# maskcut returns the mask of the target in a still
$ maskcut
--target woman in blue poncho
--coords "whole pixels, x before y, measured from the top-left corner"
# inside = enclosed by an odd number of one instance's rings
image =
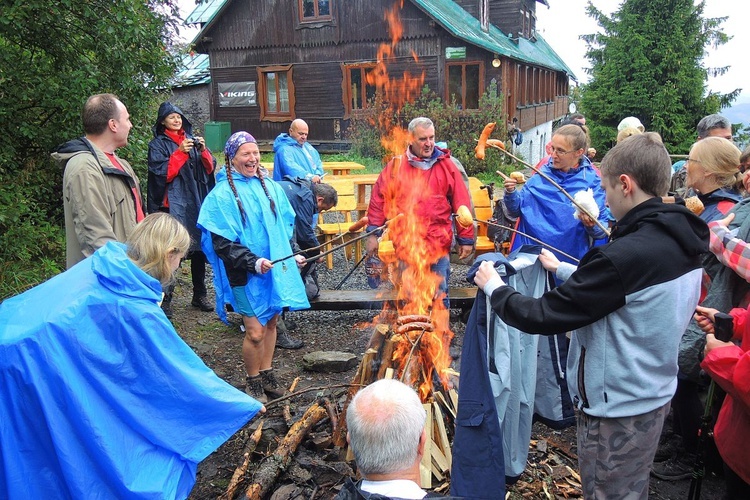
[[[225,305],[230,304],[242,317],[245,330],[242,351],[247,377],[246,393],[261,401],[267,401],[266,394],[275,398],[282,396],[285,391],[277,381],[271,367],[276,341],[276,325],[279,314],[285,309],[294,310],[310,308],[298,267],[305,259],[301,256],[279,262],[274,265],[271,261],[292,255],[291,240],[293,236],[295,215],[282,188],[259,173],[260,153],[255,139],[248,132],[237,132],[228,139],[225,148],[226,167],[217,175],[217,183],[202,205],[197,224],[202,232],[202,247],[213,267],[216,293],[216,309],[221,319],[226,321]]]
[[[515,180],[506,181],[503,202],[512,217],[520,217],[518,230],[530,235],[578,259],[582,257],[592,246],[595,240],[604,240],[607,236],[603,230],[585,215],[574,219],[575,207],[558,189],[540,175],[533,175],[521,189],[517,189]],[[553,179],[571,195],[591,189],[593,197],[599,209],[599,220],[606,228],[611,218],[605,202],[605,194],[600,182],[600,177],[586,155],[587,141],[586,133],[579,125],[569,124],[561,127],[554,132],[551,142],[551,155],[548,162],[541,166],[541,171]],[[511,251],[525,244],[536,244],[522,235],[515,235]],[[559,260],[576,264],[567,257],[552,250]]]
[[[0,498],[137,498],[186,499],[195,482],[197,465],[259,411],[262,405],[217,377],[179,336],[159,306],[164,289],[191,244],[187,230],[171,215],[160,213],[148,215],[136,228],[126,243],[110,242],[69,270],[24,293],[0,303],[0,465]]]

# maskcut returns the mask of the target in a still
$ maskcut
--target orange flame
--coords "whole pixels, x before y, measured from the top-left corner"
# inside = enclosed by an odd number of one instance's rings
[[[434,332],[412,331],[397,343],[393,358],[398,364],[398,372],[405,383],[417,387],[423,402],[428,399],[432,391],[433,376],[437,374],[444,386],[448,386],[448,369],[450,365],[449,345],[454,333],[450,330],[449,312],[444,306],[441,295],[436,297],[442,277],[431,270],[431,266],[444,254],[444,249],[427,234],[430,221],[426,216],[423,183],[410,168],[402,172],[401,160],[410,139],[409,131],[392,124],[392,120],[405,103],[416,99],[424,84],[425,71],[414,77],[408,69],[403,70],[400,78],[390,78],[387,66],[403,65],[398,56],[397,45],[404,33],[399,14],[404,2],[400,0],[384,13],[389,25],[390,42],[381,44],[378,51],[376,69],[367,75],[368,83],[375,86],[387,105],[386,110],[378,116],[380,128],[384,132],[380,142],[393,158],[393,176],[400,181],[386,183],[385,200],[386,216],[389,220],[402,212],[402,217],[390,224],[386,236],[393,241],[395,252],[393,256],[383,258],[389,265],[398,294],[398,315],[420,314],[429,316],[434,327]],[[420,62],[412,49],[410,56],[414,63]]]

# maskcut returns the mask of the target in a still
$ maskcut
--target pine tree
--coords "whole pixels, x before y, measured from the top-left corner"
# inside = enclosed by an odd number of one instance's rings
[[[603,33],[582,36],[588,47],[587,56],[592,66],[590,70],[591,80],[583,89],[581,104],[591,130],[592,142],[598,150],[607,150],[615,144],[618,122],[626,116],[637,116],[647,129],[660,133],[667,148],[672,153],[686,153],[695,138],[695,126],[702,117],[729,105],[739,94],[739,89],[727,94],[706,93],[707,76],[724,73],[728,68],[708,68],[703,65],[705,50],[709,45],[716,47],[725,43],[730,38],[719,29],[725,18],[703,18],[704,0],[695,5],[693,0],[625,0],[619,10],[608,17],[588,2],[587,13],[601,26]]]

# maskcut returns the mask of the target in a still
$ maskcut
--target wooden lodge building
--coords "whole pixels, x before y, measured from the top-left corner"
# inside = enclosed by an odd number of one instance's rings
[[[544,155],[544,146],[551,136],[551,123],[567,113],[569,78],[575,75],[535,30],[537,3],[547,6],[547,0],[203,0],[185,21],[202,27],[192,43],[196,52],[208,55],[210,63],[209,107],[211,120],[231,123],[231,131],[248,130],[268,149],[277,135],[288,130],[291,120],[302,117],[310,126],[310,142],[322,151],[346,149],[345,132],[352,114],[364,108],[375,90],[364,77],[375,66],[379,46],[391,39],[384,13],[401,2],[400,19],[404,31],[396,47],[395,61],[388,64],[389,75],[425,73],[425,84],[449,101],[452,97],[468,113],[477,108],[479,97],[494,79],[505,99],[506,117],[497,117],[498,124],[516,119],[525,140],[518,150],[533,162]]]

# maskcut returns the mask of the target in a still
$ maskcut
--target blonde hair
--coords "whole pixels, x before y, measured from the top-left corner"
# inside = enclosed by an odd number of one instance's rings
[[[626,127],[618,132],[616,142],[619,143],[623,140],[629,137],[644,133],[640,129],[633,127]]]
[[[172,270],[169,263],[169,259],[176,254],[182,257],[186,254],[190,246],[190,237],[186,228],[175,218],[167,213],[159,212],[148,215],[140,222],[126,242],[128,257],[135,262],[138,267],[159,281],[164,287],[172,281]]]
[[[738,188],[742,186],[739,168],[741,152],[732,142],[724,138],[712,136],[701,139],[692,145],[689,155],[690,159],[700,163],[700,164],[707,172],[713,176],[718,184],[723,187]]]

